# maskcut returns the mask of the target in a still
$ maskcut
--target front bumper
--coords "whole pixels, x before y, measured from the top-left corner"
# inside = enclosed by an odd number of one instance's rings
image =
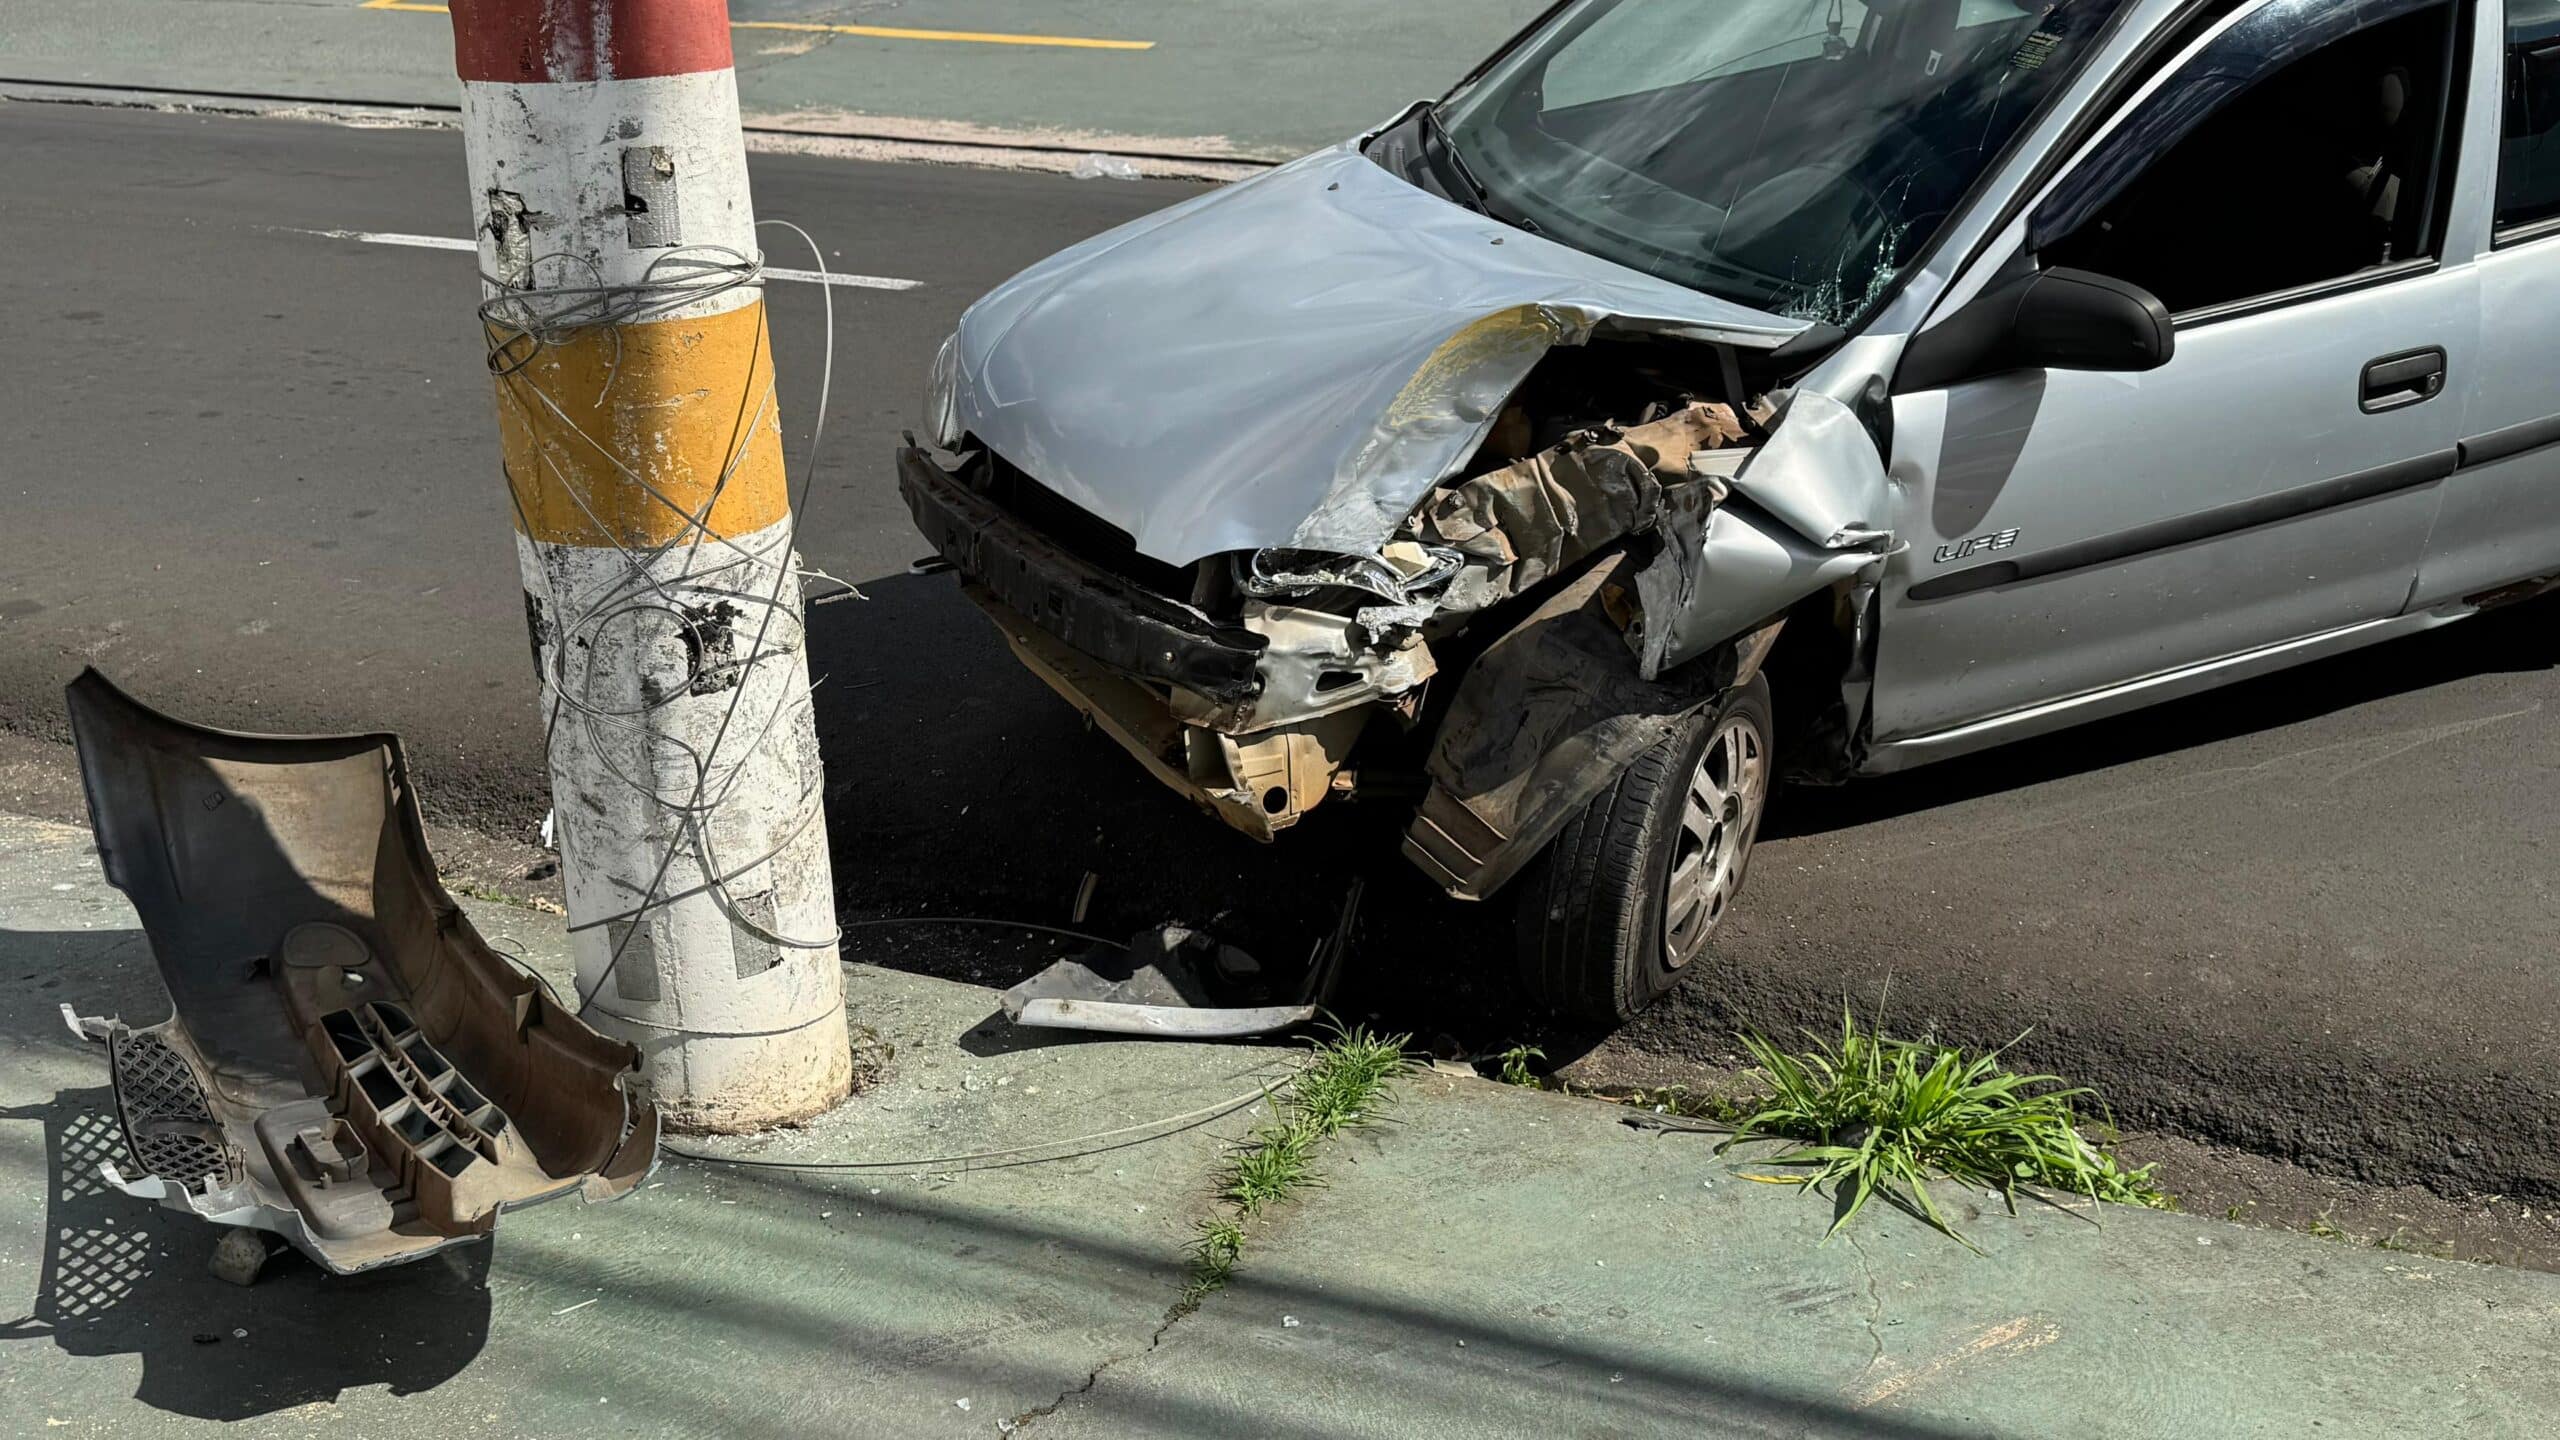
[[[1261,687],[1258,666],[1266,639],[1249,631],[1220,626],[1052,543],[939,467],[923,449],[909,444],[898,451],[899,486],[917,526],[945,560],[998,601],[1082,654],[1134,677],[1181,687],[1223,704],[1248,699]]]
[[[1136,757],[1151,774],[1239,831],[1266,843],[1349,780],[1344,764],[1368,719],[1371,689],[1347,688],[1319,713],[1264,714],[1272,666],[1292,685],[1327,660],[1322,621],[1265,618],[1278,636],[1222,625],[1060,546],[941,468],[926,451],[910,445],[899,452],[900,489],[919,528],[964,579],[964,593],[989,614],[1020,662]],[[1427,675],[1427,651],[1404,662],[1403,671]]]

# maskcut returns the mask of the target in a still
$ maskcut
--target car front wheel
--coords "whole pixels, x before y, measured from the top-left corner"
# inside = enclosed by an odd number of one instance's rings
[[[1520,878],[1521,977],[1531,998],[1573,1020],[1612,1026],[1626,1022],[1660,997],[1702,952],[1728,913],[1742,881],[1771,782],[1772,714],[1767,680],[1757,676],[1628,764]]]

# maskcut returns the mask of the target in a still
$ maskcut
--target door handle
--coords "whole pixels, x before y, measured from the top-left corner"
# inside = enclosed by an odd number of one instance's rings
[[[2446,354],[2440,347],[2430,347],[2377,358],[2363,367],[2360,390],[2360,409],[2366,413],[2376,413],[2426,401],[2441,392],[2445,384]]]

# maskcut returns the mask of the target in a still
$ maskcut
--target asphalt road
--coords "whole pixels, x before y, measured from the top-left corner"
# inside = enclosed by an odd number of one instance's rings
[[[1883,1003],[1893,1028],[1991,1044],[2029,1030],[2017,1058],[2105,1088],[2123,1121],[2234,1143],[2365,1179],[2560,1198],[2560,984],[2552,858],[2560,836],[2560,607],[2543,603],[2241,688],[1859,789],[1783,796],[1726,941],[1673,1000],[1609,1043],[1614,1055],[1720,1058],[1737,1026],[1784,1033]],[[59,684],[91,660],[155,704],[213,723],[271,729],[400,728],[440,817],[525,834],[545,804],[528,660],[464,255],[319,237],[317,230],[462,234],[461,149],[451,134],[19,105],[0,107],[0,242],[22,261],[0,273],[12,344],[1,350],[0,728],[59,735]],[[840,893],[848,917],[954,912],[1060,922],[1086,871],[1099,876],[1091,924],[1112,931],[1182,916],[1274,957],[1302,954],[1356,875],[1372,881],[1353,1009],[1489,1047],[1526,1034],[1504,1010],[1498,915],[1438,905],[1387,848],[1392,816],[1326,810],[1280,847],[1255,848],[1163,793],[1017,668],[947,579],[904,573],[920,548],[892,491],[888,446],[918,410],[924,361],[968,299],[1041,253],[1187,192],[1177,186],[771,157],[754,162],[760,213],[811,228],[837,268],[922,282],[906,292],[839,289],[837,379],[804,524],[808,560],[867,594],[814,608],[811,629]],[[773,290],[786,415],[797,454],[815,410],[817,290]],[[1031,962],[1021,947],[864,929],[866,957],[1003,979]]]

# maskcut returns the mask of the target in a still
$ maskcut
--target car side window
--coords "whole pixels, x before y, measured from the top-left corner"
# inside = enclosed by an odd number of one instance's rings
[[[2030,245],[2042,265],[2091,271],[2143,287],[2183,321],[2437,253],[2458,102],[2459,18],[2453,0],[2274,0],[2224,30],[2180,66],[2080,163],[2029,220]]]
[[[2520,232],[2560,219],[2560,0],[2505,0],[2505,90],[2494,225],[2498,239],[2520,238]]]

